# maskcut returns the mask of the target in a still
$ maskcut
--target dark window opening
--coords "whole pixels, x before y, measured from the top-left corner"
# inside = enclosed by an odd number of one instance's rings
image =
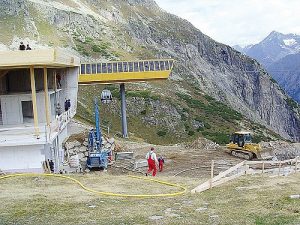
[[[162,61],[160,61],[160,68],[161,70],[165,70],[164,62]]]
[[[150,71],[154,71],[154,62],[152,61],[150,61]]]
[[[107,67],[106,63],[102,63],[102,73],[107,73]]]
[[[91,65],[90,64],[86,64],[86,74],[91,74]]]
[[[129,72],[133,72],[133,62],[129,62],[128,65],[129,63]]]
[[[33,118],[33,108],[32,101],[22,101],[21,104],[22,108],[23,122],[23,123],[27,123],[32,122]]]
[[[139,70],[138,62],[134,62],[134,72],[138,72]]]
[[[123,70],[122,63],[118,63],[118,70],[119,72],[123,72]]]
[[[145,71],[149,71],[149,62],[147,61],[145,62],[144,63]]]
[[[144,66],[143,62],[139,62],[139,67],[140,71],[144,71]]]
[[[170,69],[169,64],[169,62],[167,61],[165,61],[165,66],[166,70],[169,70]]]
[[[123,62],[123,70],[124,72],[128,72],[128,66],[127,62]]]
[[[160,70],[160,66],[158,61],[155,61],[155,70],[158,71]]]
[[[118,72],[117,67],[117,63],[113,63],[113,72]]]
[[[112,73],[112,64],[111,63],[107,63],[107,65],[108,73]]]
[[[81,74],[85,74],[85,64],[81,64]]]
[[[96,64],[92,64],[92,74],[96,74]]]
[[[97,73],[101,73],[101,64],[99,64],[101,63],[97,64]]]

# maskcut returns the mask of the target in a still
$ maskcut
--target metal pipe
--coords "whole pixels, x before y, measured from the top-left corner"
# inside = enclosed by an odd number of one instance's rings
[[[121,84],[120,85],[120,90],[121,102],[121,106],[122,122],[122,134],[123,138],[128,138],[127,126],[126,109],[126,105],[125,88],[125,84],[123,83]]]

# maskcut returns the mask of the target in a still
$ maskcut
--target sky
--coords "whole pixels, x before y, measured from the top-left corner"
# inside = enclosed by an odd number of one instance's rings
[[[155,0],[159,6],[165,10],[182,18],[186,19],[205,34],[219,42],[227,44],[232,46],[238,44],[242,46],[250,44],[255,44],[261,41],[270,33],[274,30],[284,34],[291,33],[300,34],[300,0]]]

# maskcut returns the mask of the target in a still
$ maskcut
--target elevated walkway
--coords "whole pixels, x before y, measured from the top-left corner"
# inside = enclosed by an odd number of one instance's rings
[[[130,61],[124,61],[101,63],[91,63],[81,64],[80,71],[79,80],[79,84],[100,83],[106,84],[117,83],[123,83],[141,81],[146,81],[164,79],[168,79],[169,76],[173,67],[173,59],[160,59],[158,60]]]

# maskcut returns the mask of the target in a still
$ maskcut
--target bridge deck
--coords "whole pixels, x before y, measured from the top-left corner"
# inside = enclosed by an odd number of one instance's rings
[[[161,79],[167,79],[169,76],[173,67],[173,59],[161,59],[159,60],[130,61],[122,62],[94,63],[81,64],[80,70],[79,81],[80,84],[97,83],[122,83],[140,81],[154,80]]]

